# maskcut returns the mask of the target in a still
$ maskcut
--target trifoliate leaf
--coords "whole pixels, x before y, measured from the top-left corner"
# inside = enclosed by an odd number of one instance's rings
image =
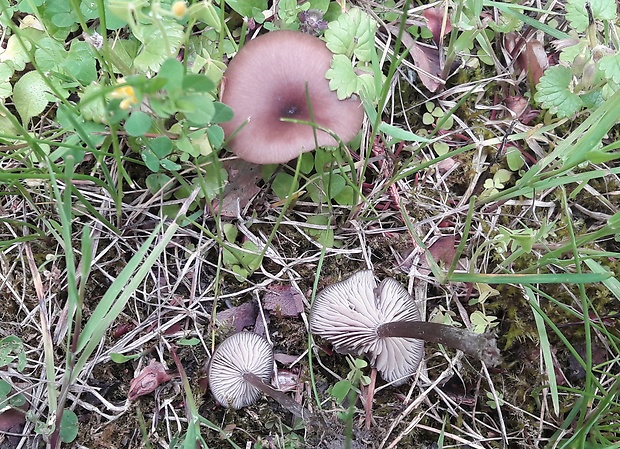
[[[14,85],[13,102],[24,124],[28,122],[33,117],[38,115],[44,111],[49,101],[48,93],[49,89],[42,76],[37,71],[31,71],[23,75]]]
[[[515,172],[522,168],[525,162],[523,156],[521,152],[517,147],[512,146],[508,148],[506,154],[506,158],[507,164],[510,170],[515,171]]]
[[[142,136],[148,132],[152,124],[152,120],[149,115],[141,111],[133,111],[125,123],[125,129],[129,136]]]
[[[95,19],[99,17],[99,13],[96,1],[92,0],[82,0],[80,6],[80,10],[86,20],[91,20]]]
[[[52,24],[59,28],[69,28],[76,27],[79,22],[79,18],[76,12],[72,7],[70,2],[47,1],[45,8],[45,16],[51,18]]]
[[[253,18],[258,21],[262,18],[264,19],[262,12],[268,9],[266,0],[227,0],[226,4],[241,16]]]
[[[330,90],[336,91],[338,99],[342,100],[351,96],[355,92],[357,91],[358,83],[358,79],[351,64],[349,57],[340,54],[334,55],[330,68],[326,73],[326,77],[329,81]]]
[[[184,35],[183,25],[173,20],[162,20],[156,25],[144,25],[136,27],[135,34],[138,39],[144,44],[139,55],[135,58],[134,63],[135,68],[140,71],[146,71],[148,70],[157,71],[162,63],[168,58],[176,56],[180,48]]]
[[[599,60],[599,69],[603,71],[606,77],[612,80],[617,83],[620,83],[620,54],[614,54],[605,56]]]
[[[77,436],[79,427],[77,414],[71,410],[65,409],[62,413],[59,435],[62,442],[66,443],[70,443],[74,441]]]
[[[616,17],[616,10],[617,6],[615,0],[568,0],[566,4],[566,18],[570,23],[573,29],[579,32],[583,32],[587,29],[589,22],[588,13],[586,7],[586,3],[589,3],[592,13],[594,19],[604,21],[614,21]]]
[[[370,61],[375,50],[374,40],[376,29],[376,23],[359,8],[353,8],[346,13],[343,14],[334,22],[329,23],[329,27],[325,32],[325,38],[327,43],[327,47],[335,54],[342,54],[350,58],[354,55],[361,61],[366,62]]]
[[[97,73],[94,54],[91,46],[87,43],[83,41],[73,40],[68,54],[64,64],[66,72],[74,77],[83,85],[87,85],[96,80],[97,78]]]
[[[170,155],[173,147],[171,139],[166,136],[159,136],[159,137],[149,140],[148,145],[156,156],[162,159]]]
[[[40,40],[35,51],[35,61],[42,72],[58,71],[62,71],[61,69],[63,62],[67,57],[67,53],[62,43],[50,37],[45,37]]]
[[[181,113],[182,111],[189,123],[193,126],[200,127],[209,124],[215,114],[215,108],[211,96],[204,94],[195,94],[191,95],[186,95],[179,98],[176,103]]]
[[[579,96],[570,91],[569,87],[572,77],[571,70],[566,67],[557,65],[547,69],[537,85],[537,92],[535,96],[535,100],[542,104],[548,110],[559,117],[567,117],[572,115],[580,110],[582,106],[582,101]]]

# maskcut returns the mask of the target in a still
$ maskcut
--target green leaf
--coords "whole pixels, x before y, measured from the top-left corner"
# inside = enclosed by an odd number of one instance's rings
[[[0,99],[8,98],[12,93],[12,86],[10,80],[13,75],[13,70],[8,64],[4,63],[0,63]]]
[[[64,443],[70,443],[75,440],[78,432],[78,419],[76,414],[71,410],[65,409],[62,415],[59,434],[61,439]]]
[[[151,193],[155,194],[165,186],[171,179],[171,177],[165,174],[161,173],[155,173],[148,175],[145,181],[147,187]]]
[[[285,199],[291,191],[294,192],[298,190],[298,185],[294,185],[294,177],[288,173],[280,172],[273,181],[272,186],[272,191],[281,199]]]
[[[262,11],[268,10],[267,1],[265,0],[227,0],[226,4],[241,16],[255,18],[255,19],[261,15],[262,15]]]
[[[204,75],[196,74],[188,74],[183,78],[182,85],[183,89],[186,90],[199,92],[206,93],[213,91],[215,88],[215,83],[211,79]]]
[[[20,373],[25,367],[27,361],[22,340],[15,336],[8,336],[0,339],[0,367],[3,367],[11,363],[15,360],[17,360],[17,369]]]
[[[569,90],[569,86],[572,79],[571,69],[563,66],[557,65],[547,69],[537,85],[537,92],[535,96],[535,100],[542,104],[548,110],[559,117],[568,117],[574,114],[580,110],[583,104],[581,98]]]
[[[164,158],[168,156],[172,151],[172,147],[173,147],[171,139],[166,136],[160,136],[150,140],[148,144],[151,149],[158,158]]]
[[[220,148],[224,142],[225,136],[223,128],[217,125],[213,125],[206,129],[206,133],[208,137],[208,141],[212,148]]]
[[[143,48],[134,61],[134,67],[140,71],[145,72],[150,70],[157,71],[166,59],[175,57],[180,49],[184,36],[184,30],[182,25],[172,20],[160,20],[157,25],[141,25],[139,29],[137,27],[133,30],[136,36],[143,44]]]
[[[620,83],[620,54],[614,54],[610,55],[607,55],[599,60],[599,68],[604,72],[606,77],[613,80],[616,83]]]
[[[579,32],[583,32],[587,29],[589,22],[588,14],[586,8],[586,3],[589,3],[591,8],[593,17],[596,20],[607,21],[615,21],[616,17],[616,0],[568,0],[566,4],[566,19],[570,22],[573,29]]]
[[[354,93],[357,92],[358,84],[358,78],[354,71],[349,58],[344,55],[334,55],[330,67],[325,76],[329,81],[329,86],[332,91],[336,91],[339,100],[343,100],[349,97]]]
[[[213,104],[215,111],[213,116],[211,120],[212,123],[221,123],[229,121],[233,118],[233,111],[230,107],[223,103],[215,101]]]
[[[312,200],[316,203],[324,202],[332,199],[342,192],[346,184],[345,179],[339,174],[332,172],[326,173],[314,183],[307,185],[307,190]]]
[[[199,339],[195,337],[187,339],[183,338],[178,340],[177,343],[178,344],[182,346],[195,346],[199,344],[200,343],[200,339]]]
[[[431,141],[426,138],[418,136],[410,131],[407,131],[399,127],[382,122],[379,127],[379,130],[395,139],[404,141],[408,141],[429,143]]]
[[[339,402],[341,402],[345,399],[352,387],[351,383],[348,379],[344,379],[337,382],[332,386],[331,391],[332,396]]]
[[[49,89],[42,76],[37,71],[31,71],[23,75],[16,83],[14,87],[13,102],[24,124],[26,124],[31,118],[40,114],[44,111],[49,101],[48,93]]]
[[[205,94],[194,94],[192,95],[186,95],[178,99],[177,104],[181,112],[183,112],[189,123],[193,126],[200,127],[209,124],[214,116],[215,112],[215,107],[210,96]]]
[[[82,0],[80,6],[80,10],[86,20],[91,20],[95,19],[99,17],[99,13],[96,1],[92,0]]]
[[[160,160],[160,165],[165,169],[171,171],[177,171],[181,169],[181,165],[180,165],[166,158]]]
[[[523,156],[521,152],[517,147],[512,146],[508,148],[506,154],[506,158],[507,164],[510,170],[515,171],[515,172],[522,168],[525,162]]]
[[[63,62],[67,57],[67,53],[62,43],[50,37],[44,37],[39,42],[35,51],[35,61],[42,72],[57,71],[61,71]]]
[[[131,136],[142,136],[148,132],[152,124],[152,120],[149,115],[141,111],[133,111],[129,117],[126,121],[124,126],[127,133]]]
[[[335,54],[342,54],[350,58],[355,55],[358,60],[365,62],[370,61],[375,50],[374,38],[376,31],[376,23],[364,12],[358,8],[352,8],[347,13],[343,14],[334,22],[330,22],[328,30],[325,31],[325,38],[327,43],[327,47]]]
[[[331,217],[324,215],[312,215],[307,218],[307,223],[326,227],[326,229],[316,229],[310,228],[306,229],[307,234],[315,238],[317,242],[325,247],[330,248],[334,246],[334,232],[331,226]]]
[[[97,80],[97,73],[94,54],[91,46],[87,43],[83,41],[73,40],[64,64],[66,72],[74,77],[83,85],[85,86]]]
[[[144,148],[141,152],[141,157],[144,162],[149,169],[153,172],[158,172],[160,168],[160,161],[158,157],[148,148]]]
[[[185,69],[181,63],[175,58],[171,58],[164,61],[159,70],[157,77],[165,81],[163,88],[167,90],[170,95],[180,91],[183,82]]]
[[[29,41],[24,41],[25,49],[21,44],[16,35],[11,35],[8,39],[6,47],[3,52],[0,48],[0,62],[6,62],[16,71],[22,71],[25,69],[26,63],[30,62],[30,56],[29,51],[32,45]]]
[[[47,1],[45,7],[45,16],[51,17],[51,21],[57,28],[71,28],[79,23],[79,19],[76,13],[71,6],[71,2]]]
[[[116,363],[121,364],[131,360],[133,360],[141,357],[143,355],[140,353],[132,355],[126,355],[118,353],[111,353],[110,356],[111,360]]]

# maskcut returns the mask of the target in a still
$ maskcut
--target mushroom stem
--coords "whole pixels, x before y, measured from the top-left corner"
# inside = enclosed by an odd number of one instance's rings
[[[260,391],[278,402],[283,407],[296,416],[308,421],[313,418],[312,413],[303,407],[282,391],[273,388],[262,381],[256,374],[249,372],[243,374],[243,378],[249,383]]]
[[[468,330],[455,328],[455,327],[443,324],[423,321],[395,321],[379,325],[377,329],[377,333],[380,338],[389,337],[412,338],[442,344],[452,348],[460,350],[483,361],[486,364],[493,366],[499,364],[501,360],[499,351],[494,337],[488,333],[479,334]]]

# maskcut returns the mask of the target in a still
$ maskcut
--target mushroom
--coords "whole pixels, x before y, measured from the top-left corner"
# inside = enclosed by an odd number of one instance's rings
[[[235,117],[230,121],[222,124],[231,151],[244,160],[258,164],[285,163],[319,146],[333,146],[339,144],[334,135],[344,142],[352,140],[360,130],[364,115],[360,100],[356,96],[340,101],[335,92],[331,91],[325,75],[330,66],[333,55],[324,42],[317,37],[293,31],[283,30],[267,33],[246,43],[229,64],[224,77],[220,100],[232,108]],[[287,121],[281,119],[292,119],[316,124],[315,126]]]
[[[331,285],[322,290],[316,297],[310,312],[310,328],[311,332],[324,338],[332,343],[337,352],[369,355],[371,362],[387,381],[399,385],[416,372],[423,355],[423,340],[442,344],[462,351],[492,365],[499,363],[499,352],[494,338],[489,334],[480,334],[446,325],[422,321],[415,303],[413,299],[402,285],[392,278],[386,278],[377,286],[372,270],[363,270],[342,281]]]
[[[283,392],[275,389],[266,383],[270,381],[273,370],[273,352],[271,346],[262,336],[249,332],[239,332],[225,339],[215,350],[209,363],[208,373],[210,388],[215,399],[224,406],[237,409],[250,405],[257,400],[261,392],[271,397],[292,413],[301,418],[309,419],[312,414]]]

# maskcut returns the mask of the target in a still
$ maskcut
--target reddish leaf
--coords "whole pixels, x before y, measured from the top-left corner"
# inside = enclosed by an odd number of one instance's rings
[[[131,402],[139,397],[153,392],[158,386],[171,380],[174,377],[169,375],[163,365],[155,360],[152,360],[148,366],[147,366],[131,381],[128,394],[128,398]]]
[[[456,238],[453,234],[448,236],[443,236],[441,237],[429,247],[429,252],[437,262],[441,261],[448,265],[452,264],[453,260],[456,255]]]
[[[249,302],[229,309],[217,312],[216,319],[218,326],[226,325],[233,326],[238,333],[246,327],[254,325],[258,314],[257,308],[254,302]]]
[[[439,45],[442,36],[447,34],[452,30],[451,25],[449,17],[445,8],[429,8],[431,9],[426,9],[423,13],[427,23],[427,26],[432,33],[434,42]],[[446,16],[446,24],[442,34],[442,29],[444,18]]]
[[[19,433],[19,431],[22,427],[25,422],[25,413],[14,409],[10,409],[0,414],[0,432],[14,432]]]
[[[441,86],[443,86],[442,69],[440,65],[438,48],[422,44],[417,43],[409,33],[405,32],[402,35],[402,44],[410,50],[410,56],[420,80],[429,91],[434,92]],[[399,32],[399,26],[385,24],[385,27],[393,34],[397,36]]]
[[[528,78],[532,86],[537,85],[544,72],[548,68],[549,64],[547,57],[547,54],[541,42],[535,39],[533,39],[527,42],[525,53],[525,58]]]
[[[228,183],[224,189],[221,207],[214,201],[214,209],[219,211],[223,217],[235,218],[239,215],[239,211],[245,208],[260,190],[257,184],[261,177],[261,173],[260,166],[238,159],[223,162],[224,167],[228,173]]]
[[[263,299],[263,308],[271,312],[275,312],[278,317],[295,317],[304,311],[303,297],[299,292],[289,285],[270,285]]]
[[[426,45],[420,44],[414,42],[410,49],[412,59],[420,80],[429,91],[433,92],[437,91],[439,87],[444,85],[442,78],[442,70],[440,66],[439,56],[439,52],[437,48]]]

